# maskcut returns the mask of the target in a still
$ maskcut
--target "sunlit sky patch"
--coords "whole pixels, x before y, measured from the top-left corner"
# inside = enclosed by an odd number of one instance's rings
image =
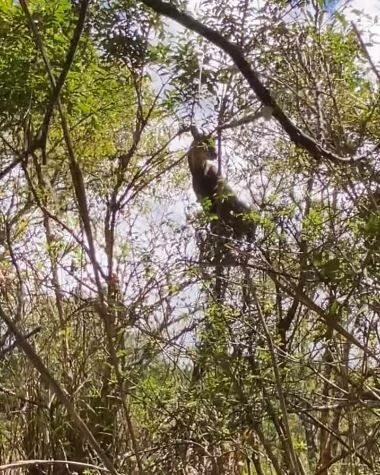
[[[380,0],[352,0],[349,4],[347,11],[347,13],[354,22],[362,34],[364,41],[368,43],[368,49],[373,60],[373,61],[379,65],[380,61]]]

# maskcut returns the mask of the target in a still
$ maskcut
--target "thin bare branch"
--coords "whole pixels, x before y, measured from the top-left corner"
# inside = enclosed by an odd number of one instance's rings
[[[361,48],[364,55],[368,61],[373,71],[379,82],[380,82],[380,73],[371,57],[359,31],[354,22],[351,22],[351,25],[360,45]]]
[[[106,468],[101,467],[97,465],[79,462],[66,460],[26,460],[22,461],[19,461],[6,464],[0,466],[0,472],[22,468],[32,466],[36,466],[36,468],[39,466],[58,466],[78,468],[86,468],[96,470],[103,472],[110,473],[110,471]]]
[[[11,318],[4,312],[2,307],[0,305],[0,317],[7,326],[16,339],[17,344],[24,352],[31,363],[39,373],[41,377],[47,386],[50,387],[70,415],[73,421],[82,435],[88,442],[92,448],[98,455],[108,469],[113,475],[117,475],[117,472],[113,465],[113,464],[97,441],[88,427],[78,414],[69,395],[59,384],[30,344],[18,329]]]
[[[302,466],[295,452],[292,439],[292,434],[290,428],[287,408],[285,398],[282,389],[282,385],[275,349],[269,330],[266,324],[265,318],[255,291],[252,289],[253,296],[258,315],[267,340],[269,352],[271,356],[273,370],[276,384],[276,388],[280,403],[283,419],[284,426],[286,433],[286,443],[288,447],[290,457],[293,467],[291,467],[293,473],[304,473]]]

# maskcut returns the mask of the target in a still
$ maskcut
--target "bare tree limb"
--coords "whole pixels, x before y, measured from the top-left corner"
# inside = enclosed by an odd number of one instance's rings
[[[4,393],[18,401],[41,408],[45,409],[49,409],[47,405],[35,400],[34,400],[20,396],[13,391],[9,390],[9,389],[2,386],[0,386],[0,392]]]
[[[283,418],[283,423],[286,435],[285,439],[289,452],[290,459],[292,466],[292,472],[296,474],[297,473],[304,474],[304,471],[299,459],[296,454],[293,443],[288,414],[285,398],[282,388],[282,383],[278,363],[274,346],[263,312],[254,288],[252,287],[252,292],[257,312],[267,340],[268,347],[272,362],[272,367],[274,374],[276,386]]]
[[[371,447],[376,441],[378,434],[380,425],[377,426],[372,432],[369,438],[357,446],[352,448],[348,447],[346,450],[342,450],[340,454],[338,454],[325,465],[317,469],[314,475],[320,475],[324,473],[334,464],[338,462],[351,454],[356,456],[360,459],[363,459],[364,463],[369,466],[370,469],[373,470],[373,466],[368,463],[367,459],[362,457],[358,452],[359,449],[367,447]],[[343,443],[342,445],[348,446]]]
[[[0,359],[2,359],[5,355],[13,350],[17,345],[17,342],[18,341],[14,342],[5,348],[0,352]],[[39,326],[30,331],[29,333],[23,336],[23,337],[25,340],[30,338],[41,331],[41,327]]]
[[[22,162],[23,158],[24,157],[20,156],[16,158],[8,165],[2,170],[0,172],[0,179],[2,179],[15,168],[18,164]]]
[[[87,239],[89,251],[89,255],[93,270],[98,294],[99,302],[97,306],[100,315],[104,323],[111,358],[116,374],[118,383],[122,397],[122,402],[129,432],[140,475],[144,473],[142,462],[139,454],[138,443],[135,434],[126,398],[126,394],[124,390],[123,377],[118,364],[118,359],[114,345],[115,332],[104,299],[104,291],[100,277],[101,275],[96,254],[95,242],[92,228],[83,173],[77,160],[70,132],[68,120],[58,95],[57,100],[57,106],[61,122],[63,134],[69,158],[69,168],[73,185],[78,208],[79,215],[83,224],[85,234]],[[21,7],[28,21],[28,25],[33,35],[36,46],[41,55],[46,68],[51,85],[55,89],[57,84],[56,79],[39,32],[31,17],[26,0],[20,0]]]
[[[49,386],[66,409],[77,428],[92,448],[97,454],[112,475],[117,475],[117,472],[113,465],[113,464],[97,441],[88,427],[78,414],[69,395],[58,383],[30,344],[18,329],[11,318],[9,318],[0,305],[0,317],[7,326],[16,339],[17,344],[24,352],[32,364],[39,373],[44,382]]]
[[[248,114],[244,116],[239,119],[234,120],[221,125],[216,129],[219,131],[226,130],[232,128],[238,127],[242,125],[246,125],[250,123],[255,122],[259,119],[262,118],[267,118],[268,110],[270,108],[263,107],[251,114]],[[271,112],[268,114],[271,115]]]
[[[356,36],[358,40],[360,46],[364,55],[368,61],[371,67],[379,82],[380,82],[380,73],[371,57],[359,31],[354,22],[351,22],[351,25]]]
[[[0,472],[5,472],[9,470],[13,470],[34,465],[37,466],[60,466],[78,468],[87,468],[104,472],[109,473],[108,469],[96,465],[85,463],[80,462],[65,460],[27,460],[23,461],[19,461],[3,465],[0,465]]]
[[[334,163],[341,164],[359,165],[365,159],[370,155],[370,151],[361,157],[353,158],[339,156],[325,149],[311,137],[299,129],[291,119],[287,116],[271,94],[269,90],[259,78],[257,74],[245,57],[240,47],[226,39],[223,35],[195,19],[189,14],[179,11],[176,7],[169,3],[158,0],[140,0],[147,6],[151,8],[156,12],[170,18],[185,27],[197,33],[205,38],[228,54],[244,77],[263,105],[272,110],[272,115],[278,122],[294,144],[308,151],[314,158],[319,160],[323,157]],[[375,146],[375,150],[379,148],[379,144]]]
[[[334,330],[355,346],[363,351],[366,355],[371,357],[378,362],[380,361],[379,356],[367,347],[341,325],[335,316],[330,314],[318,305],[291,281],[291,275],[283,273],[274,269],[268,262],[266,267],[254,264],[244,263],[244,266],[255,269],[260,269],[266,272],[273,282],[278,285],[279,288],[294,298],[297,298],[299,302],[317,314],[325,323],[327,327]]]
[[[61,121],[63,134],[66,145],[69,158],[69,168],[74,188],[75,196],[77,201],[79,214],[82,221],[90,253],[89,255],[93,266],[95,279],[99,294],[100,299],[103,293],[97,263],[95,246],[91,224],[84,181],[82,171],[75,156],[74,147],[70,136],[69,125],[58,95],[56,101]],[[41,55],[47,71],[51,86],[55,89],[57,84],[54,73],[38,30],[31,16],[26,0],[20,0],[20,4],[27,19],[29,28],[33,35],[35,43]]]

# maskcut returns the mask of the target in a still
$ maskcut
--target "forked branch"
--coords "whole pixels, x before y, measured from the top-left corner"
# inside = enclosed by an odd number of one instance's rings
[[[264,106],[271,109],[272,115],[278,122],[294,144],[306,150],[316,159],[325,158],[334,163],[341,164],[362,165],[363,160],[368,158],[371,153],[369,152],[362,156],[356,158],[340,156],[332,152],[327,150],[319,144],[311,137],[298,128],[295,124],[285,113],[271,94],[269,90],[263,83],[256,72],[245,57],[240,47],[226,39],[223,35],[195,19],[189,14],[179,11],[176,7],[169,3],[158,0],[140,0],[146,5],[158,13],[164,15],[180,24],[186,28],[195,32],[202,36],[225,52],[232,60],[238,69],[245,78],[253,91]],[[379,146],[377,144],[375,151]]]

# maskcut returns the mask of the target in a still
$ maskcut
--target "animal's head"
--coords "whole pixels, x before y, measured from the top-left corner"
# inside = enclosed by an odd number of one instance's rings
[[[207,161],[211,161],[216,160],[217,156],[215,145],[213,138],[209,135],[199,133],[196,127],[192,126],[191,131],[194,139],[191,145],[188,153],[188,157],[190,169],[193,173],[202,172],[206,166]]]

